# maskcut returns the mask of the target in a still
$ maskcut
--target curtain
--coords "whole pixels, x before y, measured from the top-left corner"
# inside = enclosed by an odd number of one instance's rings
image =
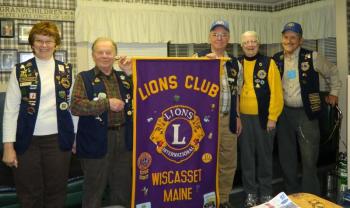
[[[334,0],[330,0],[320,1],[275,12],[263,12],[228,9],[216,9],[192,7],[159,5],[149,4],[94,1],[78,0],[77,4],[75,22],[75,34],[76,42],[92,42],[98,37],[102,36],[109,37],[117,42],[130,43],[166,43],[170,41],[172,43],[204,43],[208,42],[208,34],[210,25],[214,20],[221,19],[227,20],[230,24],[230,43],[240,43],[240,34],[247,30],[254,30],[260,35],[261,43],[264,44],[279,43],[281,39],[281,32],[284,24],[290,21],[295,21],[300,23],[303,27],[305,39],[322,39],[330,37],[335,37],[335,11]]]

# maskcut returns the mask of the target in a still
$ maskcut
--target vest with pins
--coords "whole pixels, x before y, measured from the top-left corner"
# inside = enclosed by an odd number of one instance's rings
[[[228,56],[232,59],[229,61],[227,61],[225,65],[226,67],[228,78],[228,82],[231,94],[230,116],[230,120],[229,124],[230,130],[232,133],[236,133],[236,124],[237,114],[236,110],[237,104],[237,88],[238,90],[237,84],[238,74],[239,70],[238,61],[236,58],[231,55]],[[198,57],[203,57],[212,52],[210,49],[209,49],[199,52],[198,53]]]
[[[78,123],[78,128],[76,140],[77,140],[77,154],[79,158],[100,158],[104,156],[107,152],[107,146],[108,116],[108,112],[106,111],[97,117],[95,116],[80,116]],[[133,130],[132,103],[132,83],[130,79],[124,72],[118,71],[113,70],[118,81],[120,93],[122,98],[125,104],[124,108],[125,114],[125,143],[128,150],[132,149]],[[84,84],[87,96],[91,100],[97,97],[101,93],[106,93],[106,89],[104,83],[95,75],[94,68],[88,71],[84,71],[80,73],[83,79]]]
[[[310,120],[315,119],[319,117],[321,113],[321,103],[319,83],[319,74],[315,71],[313,63],[312,51],[300,47],[298,67],[300,88],[301,88],[301,95],[304,109],[307,115]],[[284,69],[284,56],[283,52],[279,52],[274,55],[273,58],[275,61],[281,74],[281,77],[283,77]]]
[[[41,91],[40,76],[35,59],[33,58],[16,65],[16,75],[19,85],[21,93],[21,100],[17,124],[16,141],[14,146],[18,154],[23,154],[27,149],[30,144],[33,135],[37,117],[40,103],[40,93]],[[71,114],[69,110],[70,90],[72,86],[72,68],[70,64],[66,64],[55,59],[55,85],[56,105],[58,132],[58,137],[60,149],[63,151],[70,151],[73,144],[75,135],[74,132],[74,128]]]
[[[268,72],[270,64],[271,58],[258,54],[257,56],[253,74],[253,83],[255,94],[257,99],[258,107],[258,113],[260,124],[263,129],[266,129],[267,125],[269,110],[270,96],[271,94],[268,82]],[[244,57],[239,57],[239,61],[240,61],[242,65],[244,71]]]

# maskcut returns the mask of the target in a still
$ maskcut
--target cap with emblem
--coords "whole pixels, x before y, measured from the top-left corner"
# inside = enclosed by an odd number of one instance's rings
[[[217,20],[213,22],[210,28],[210,31],[212,31],[217,27],[221,26],[222,27],[227,31],[229,32],[230,31],[229,28],[229,23],[227,21],[223,20]]]
[[[300,24],[295,22],[290,22],[286,24],[283,29],[282,33],[284,33],[288,31],[291,31],[296,33],[302,36],[303,33],[302,28]]]

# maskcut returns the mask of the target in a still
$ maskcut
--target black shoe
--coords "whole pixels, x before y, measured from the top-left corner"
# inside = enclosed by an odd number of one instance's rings
[[[255,194],[247,194],[247,197],[245,201],[244,206],[245,208],[249,208],[257,205],[257,195]]]
[[[224,202],[226,203],[220,203],[220,204],[219,208],[233,208],[233,206],[228,202]]]
[[[270,201],[273,197],[270,195],[264,195],[260,197],[260,203],[264,203]]]

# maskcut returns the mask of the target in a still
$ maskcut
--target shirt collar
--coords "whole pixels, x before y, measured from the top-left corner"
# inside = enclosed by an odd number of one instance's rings
[[[224,57],[229,57],[228,53],[227,52],[226,50],[224,53]]]
[[[94,68],[95,77],[99,77],[103,76],[108,78],[112,76],[113,74],[114,69],[112,67],[112,73],[109,75],[105,75],[105,74],[101,72],[101,69],[100,71],[96,65]]]
[[[226,50],[225,49],[223,56],[224,57],[229,57],[229,56]],[[210,51],[211,53],[215,53],[211,47]]]
[[[257,59],[260,54],[258,52],[256,55],[252,57],[248,57],[244,55],[244,59],[248,61],[253,61]]]
[[[292,55],[288,57],[289,56],[285,56],[287,59],[287,57],[291,59],[295,59],[298,58],[300,50],[300,45],[293,53]]]

